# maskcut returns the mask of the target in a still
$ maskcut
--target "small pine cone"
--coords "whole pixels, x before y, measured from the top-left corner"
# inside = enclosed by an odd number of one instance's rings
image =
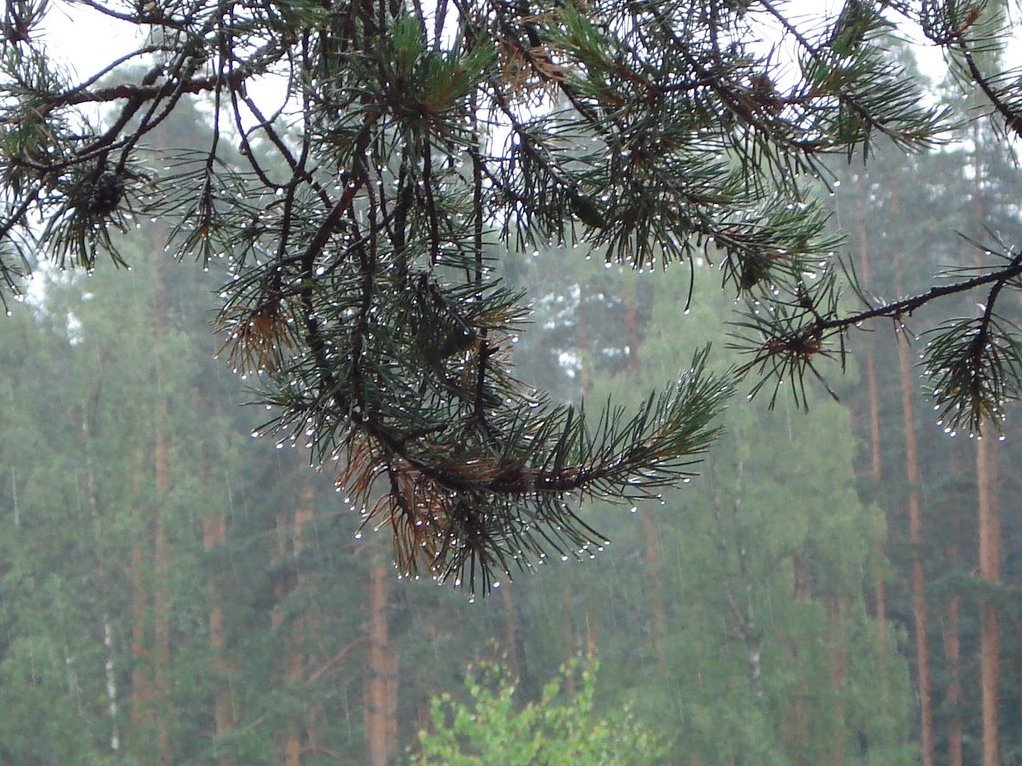
[[[104,171],[95,181],[87,199],[86,209],[89,214],[104,215],[112,213],[117,207],[123,195],[124,189],[124,182],[120,175],[112,171]]]
[[[739,281],[740,291],[748,292],[759,283],[770,276],[771,259],[768,255],[760,253],[752,253],[741,259]]]

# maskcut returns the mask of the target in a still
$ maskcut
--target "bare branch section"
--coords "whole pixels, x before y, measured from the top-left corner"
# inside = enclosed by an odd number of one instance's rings
[[[690,472],[715,435],[714,417],[730,394],[732,373],[711,374],[706,350],[630,414],[610,403],[597,413],[556,403],[518,383],[511,371],[512,340],[527,316],[527,297],[497,279],[497,265],[516,250],[565,243],[641,268],[710,260],[733,288],[768,307],[735,327],[735,341],[754,355],[744,371],[802,382],[818,356],[842,352],[847,329],[870,319],[897,318],[944,296],[989,285],[989,304],[1019,284],[1018,260],[896,303],[870,303],[857,313],[838,313],[839,284],[826,265],[839,245],[815,190],[826,153],[869,156],[878,137],[907,149],[928,147],[944,127],[942,111],[921,105],[919,87],[885,53],[891,2],[853,0],[836,18],[789,17],[785,4],[760,0],[529,2],[502,0],[453,0],[448,3],[310,0],[276,3],[179,0],[156,3],[73,3],[77,10],[138,28],[143,42],[92,77],[76,80],[47,57],[40,27],[51,2],[9,4],[0,67],[0,274],[9,296],[41,252],[63,267],[93,268],[102,254],[120,263],[116,239],[132,215],[165,220],[170,254],[226,266],[220,316],[229,363],[259,376],[277,416],[260,431],[309,443],[320,465],[339,464],[338,482],[370,525],[391,527],[398,568],[487,591],[496,578],[534,567],[552,553],[583,558],[606,544],[578,515],[582,497],[643,498]],[[963,386],[973,391],[970,418],[992,417],[989,397],[1010,398],[1018,391],[1010,374],[990,388],[975,382],[1008,360],[1012,332],[991,310],[970,329],[972,367],[959,371],[948,352],[933,370],[953,411]],[[982,19],[957,18],[963,3],[926,3],[915,12],[934,41],[948,48],[1013,130],[1017,108],[1004,81],[985,76],[977,38]],[[175,126],[200,114],[209,125],[208,145],[174,148]],[[772,35],[788,58],[765,51],[759,41]],[[94,126],[82,110],[103,106],[105,119]]]

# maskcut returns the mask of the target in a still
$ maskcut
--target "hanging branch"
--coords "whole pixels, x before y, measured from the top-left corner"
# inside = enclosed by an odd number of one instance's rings
[[[227,269],[219,320],[230,365],[255,374],[276,417],[260,431],[309,444],[318,464],[333,463],[367,523],[391,527],[398,566],[486,591],[498,576],[537,565],[552,551],[584,558],[606,544],[579,515],[581,498],[645,498],[690,472],[717,432],[714,422],[738,375],[757,372],[756,390],[785,379],[801,404],[822,357],[843,357],[850,327],[883,317],[899,322],[914,310],[967,290],[990,287],[983,317],[943,327],[934,336],[928,362],[949,422],[974,424],[1003,415],[1003,401],[1018,396],[1017,331],[992,308],[1004,291],[1020,287],[1018,258],[898,302],[876,303],[853,284],[866,308],[844,314],[832,257],[839,244],[814,193],[826,152],[867,155],[878,134],[905,148],[929,148],[945,128],[944,112],[921,104],[922,87],[885,56],[886,1],[856,0],[837,19],[797,18],[771,0],[701,4],[646,2],[365,2],[214,3],[195,1],[114,6],[86,0],[78,8],[144,30],[148,39],[92,76],[79,79],[53,65],[42,48],[42,12],[7,14],[0,72],[0,284],[14,290],[38,251],[62,267],[94,267],[103,253],[119,262],[115,242],[132,214],[166,219],[169,253]],[[724,283],[760,308],[735,325],[731,341],[751,355],[742,370],[711,375],[707,350],[629,415],[610,402],[597,411],[553,403],[515,379],[510,342],[528,316],[527,297],[495,277],[496,246],[530,249],[566,242],[637,267],[683,263],[693,276],[701,258],[721,267]],[[960,55],[961,68],[1013,130],[1017,110],[997,78],[985,73],[983,25],[949,2],[923,4],[917,15],[932,38]],[[155,129],[187,110],[192,97],[209,99],[213,126],[208,146],[155,153],[144,144]],[[753,44],[777,28],[796,53],[784,80],[779,54]],[[278,102],[268,108],[258,86],[270,80],[284,84]],[[103,106],[106,120],[94,127],[82,111]]]

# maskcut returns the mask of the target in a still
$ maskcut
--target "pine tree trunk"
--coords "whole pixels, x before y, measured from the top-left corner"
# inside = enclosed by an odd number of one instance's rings
[[[504,616],[505,628],[504,644],[508,667],[512,677],[521,681],[522,677],[522,671],[519,652],[519,641],[515,611],[515,606],[512,599],[510,587],[504,587],[501,593],[501,605]]]
[[[104,612],[101,619],[103,630],[103,641],[106,652],[104,665],[107,699],[107,710],[110,717],[110,727],[109,748],[113,753],[120,749],[119,699],[118,678],[113,628],[109,613]],[[85,456],[88,502],[96,539],[101,539],[105,533],[101,523],[98,488],[95,473],[92,452],[93,431],[87,408],[83,408],[81,416]],[[96,559],[97,570],[101,570],[102,562]]]
[[[599,641],[597,627],[597,622],[592,609],[590,609],[587,597],[586,624],[586,653],[587,657],[595,657],[598,653]]]
[[[793,583],[793,587],[792,600],[796,602],[808,601],[811,596],[810,573],[808,562],[806,556],[800,551],[792,555]]]
[[[948,684],[945,704],[948,709],[947,738],[948,766],[963,766],[963,748],[961,707],[961,673],[960,652],[961,642],[959,620],[961,597],[957,594],[951,594],[945,610],[944,648],[947,664]],[[957,544],[948,547],[947,557],[954,567],[959,557]]]
[[[161,389],[162,371],[159,357],[156,358],[156,372],[157,401],[155,409],[156,425],[154,435],[154,487],[156,499],[154,517],[154,581],[153,598],[154,642],[154,686],[157,722],[157,753],[160,766],[174,766],[170,733],[172,712],[171,677],[170,610],[171,599],[169,589],[170,577],[169,544],[166,527],[166,502],[170,489],[170,462],[169,443],[165,428],[169,420],[166,398]],[[162,272],[157,268],[153,331],[154,347],[159,348],[166,333],[167,295]]]
[[[920,741],[922,753],[922,766],[935,766],[934,728],[925,585],[925,576],[922,554],[923,540],[919,489],[920,475],[912,403],[914,382],[912,378],[909,345],[903,334],[898,335],[898,345],[906,458],[906,476],[908,487],[908,513],[910,541],[912,547],[911,584],[915,638],[917,682],[920,708]]]
[[[236,724],[231,688],[231,679],[233,668],[225,655],[227,642],[224,622],[223,597],[216,576],[212,576],[207,586],[210,606],[208,618],[209,624],[210,648],[213,655],[213,666],[215,674],[214,691],[214,752],[219,766],[233,766],[236,760],[228,754],[219,753],[216,744],[235,728]],[[224,514],[212,512],[202,518],[203,549],[208,553],[226,541],[226,518]]]
[[[985,422],[986,438],[977,439],[976,448],[977,508],[979,541],[979,576],[988,583],[995,586],[1000,583],[1000,522],[998,504],[998,493],[1000,445],[992,436],[992,424]],[[980,645],[980,674],[981,678],[983,766],[999,766],[999,679],[1000,645],[999,616],[995,604],[987,600],[983,605]],[[974,221],[987,221],[988,201],[985,186],[985,167],[980,157],[973,155],[974,168],[972,203]],[[982,140],[978,122],[972,126],[972,138],[977,148]],[[977,255],[977,263],[981,262],[981,256]],[[975,232],[979,237],[984,232]]]
[[[791,762],[793,766],[810,766],[806,759],[806,755],[809,731],[805,705],[806,687],[803,679],[788,702],[782,724],[783,738],[792,745],[788,750],[792,755]],[[801,550],[792,555],[793,590],[791,599],[796,602],[808,601],[811,597],[811,583],[809,561]],[[788,649],[793,658],[797,660],[800,650],[797,641],[790,639]]]
[[[154,686],[157,730],[156,735],[158,761],[161,766],[173,766],[173,761],[170,736],[170,720],[172,712],[171,689],[170,603],[169,584],[170,575],[168,538],[166,528],[166,514],[163,506],[169,490],[169,448],[165,431],[161,422],[155,429],[155,479],[156,505],[154,523],[154,579],[153,602],[154,646]],[[159,418],[165,416],[165,402],[161,402]]]
[[[661,666],[665,666],[667,661],[666,652],[667,618],[662,591],[661,569],[659,553],[659,538],[653,510],[645,507],[641,512],[641,517],[644,545],[644,570],[650,614],[651,637],[656,657]]]
[[[979,576],[993,586],[1000,584],[1000,522],[997,495],[997,484],[999,476],[999,443],[990,436],[988,423],[988,436],[977,441],[976,458],[977,496],[979,535]],[[988,600],[983,605],[980,659],[983,732],[983,766],[1000,766],[999,753],[999,683],[1000,642],[999,617],[996,605]]]
[[[299,697],[301,688],[306,682],[306,654],[304,648],[308,621],[306,615],[293,615],[289,623],[285,623],[284,603],[293,590],[301,586],[302,575],[300,569],[294,576],[293,587],[289,589],[286,579],[282,574],[275,587],[275,602],[271,617],[271,625],[279,635],[278,639],[283,649],[282,677],[291,694]],[[306,476],[301,487],[294,512],[280,514],[277,521],[277,538],[276,557],[279,565],[288,556],[294,557],[294,565],[298,568],[307,533],[307,527],[315,518],[314,492],[311,479]],[[279,761],[284,766],[300,766],[302,761],[303,741],[303,714],[293,714],[285,720],[277,744]]]
[[[870,339],[866,349],[865,360],[869,406],[870,444],[870,477],[874,483],[874,494],[883,477],[880,401],[874,342]],[[878,553],[875,575],[875,615],[880,656],[882,660],[886,658],[888,642],[887,629],[887,591],[883,563],[885,556],[884,538],[879,538],[874,542]],[[859,265],[861,284],[867,290],[871,288],[871,268],[869,256],[869,230],[867,222],[866,191],[858,196],[857,209],[857,232],[859,248]]]
[[[572,578],[565,576],[561,590],[561,619],[563,642],[563,657],[568,658],[574,657],[578,651],[578,643],[576,639],[576,628],[574,616]],[[575,693],[574,675],[569,675],[565,681],[566,692],[570,695]]]
[[[832,739],[830,766],[844,766],[847,737],[845,722],[846,718],[845,707],[842,703],[847,678],[849,657],[843,633],[843,616],[844,608],[842,596],[832,594],[828,599],[828,622],[831,644],[831,682],[836,692],[835,698],[838,709],[833,711],[836,724]]]
[[[648,507],[642,509],[641,519],[644,547],[644,568],[652,641],[656,657],[662,668],[666,666],[666,642],[668,619],[663,593],[658,531],[655,519],[655,511]],[[636,282],[624,319],[629,352],[628,356],[627,371],[634,379],[638,379],[642,372],[640,354],[642,338],[639,326],[639,314],[640,302],[644,297],[649,301],[649,296],[639,294],[642,283]]]
[[[871,345],[866,354],[866,369],[869,401],[871,457],[871,476],[876,486],[879,486],[882,479],[882,453],[880,435],[879,391],[874,350]],[[874,577],[875,597],[875,617],[880,658],[886,658],[888,647],[887,622],[887,589],[884,565],[886,555],[884,537],[879,537],[873,542],[877,552]]]
[[[316,515],[315,488],[307,460],[303,460],[300,468],[303,472],[303,482],[295,517],[295,539],[294,548],[296,556],[303,550],[308,540],[310,525],[314,523]],[[308,637],[318,635],[319,631],[318,615],[311,612],[304,615],[300,621],[296,621],[293,640],[295,656],[292,666],[294,678],[308,684],[311,680],[306,670],[311,658],[309,652],[306,648],[309,644]],[[302,720],[299,724],[303,729],[309,751],[313,753],[320,752],[318,739],[322,708],[318,701],[310,700]],[[299,571],[298,582],[302,582],[302,573]]]
[[[147,732],[152,716],[152,691],[148,671],[150,660],[147,644],[147,624],[150,596],[145,577],[145,568],[148,557],[149,529],[139,497],[141,465],[136,463],[133,472],[132,493],[135,503],[132,512],[135,531],[135,541],[133,546],[130,577],[132,598],[131,613],[131,645],[132,668],[129,699],[130,713],[130,733],[129,744],[133,752],[139,755],[147,750],[149,736]]]
[[[292,693],[297,693],[305,681],[305,655],[304,646],[308,623],[308,615],[303,614],[292,619],[286,640],[285,679]],[[303,480],[294,514],[292,530],[291,552],[295,559],[295,566],[300,567],[300,556],[305,545],[308,525],[314,520],[315,513],[313,485],[310,476],[306,471],[303,475]],[[287,720],[283,746],[285,757],[285,766],[301,766],[303,715],[297,714]],[[299,568],[295,578],[295,588],[301,588],[303,577]]]
[[[275,519],[275,543],[274,560],[277,573],[274,585],[274,602],[271,611],[271,629],[276,635],[275,640],[277,644],[283,647],[284,659],[279,678],[290,684],[292,654],[291,637],[285,624],[285,604],[290,592],[284,572],[285,567],[283,563],[290,553],[290,544],[294,538],[293,514],[282,512]],[[297,739],[291,719],[284,722],[284,729],[279,733],[277,741],[278,762],[284,766],[298,766],[300,762],[300,741]]]
[[[163,505],[169,490],[169,451],[166,434],[162,425],[158,425],[155,434],[155,488],[157,501],[154,525],[154,590],[153,594],[154,630],[154,687],[156,708],[158,761],[161,766],[173,766],[173,760],[170,736],[170,721],[172,713],[171,686],[170,605],[169,583],[170,573],[168,540],[166,528],[166,516]],[[161,410],[165,411],[165,402]]]
[[[398,666],[397,655],[389,641],[388,613],[389,597],[389,567],[383,555],[378,555],[370,570],[369,605],[369,647],[367,688],[365,702],[365,724],[368,762],[370,766],[387,766],[396,744],[397,724],[397,696]]]

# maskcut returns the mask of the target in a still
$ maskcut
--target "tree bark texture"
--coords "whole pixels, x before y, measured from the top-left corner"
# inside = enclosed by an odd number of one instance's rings
[[[227,642],[224,619],[223,596],[217,578],[211,577],[207,587],[209,602],[209,637],[215,675],[213,704],[214,710],[214,742],[218,742],[237,726],[231,690],[231,679],[233,668],[225,655]],[[225,542],[227,525],[224,513],[212,510],[202,518],[203,550],[208,553]],[[217,766],[233,766],[236,762],[234,758],[215,749]]]
[[[977,508],[979,532],[979,576],[993,587],[1000,583],[1000,522],[997,499],[998,460],[999,456],[998,442],[989,437],[976,440]],[[999,749],[999,715],[1000,635],[999,614],[995,604],[988,600],[983,603],[980,656],[983,746],[983,766],[1000,766]]]
[[[369,603],[369,630],[368,675],[365,702],[365,722],[367,753],[369,766],[387,766],[396,744],[397,728],[398,661],[396,652],[389,642],[388,614],[389,598],[389,568],[382,555],[378,555],[370,570]]]
[[[914,388],[908,341],[903,332],[898,335],[898,350],[901,381],[903,424],[905,440],[906,477],[908,487],[907,511],[911,549],[911,582],[913,621],[915,630],[916,672],[920,711],[920,742],[922,754],[922,766],[935,766],[934,726],[925,583],[925,574],[921,549],[923,542],[920,493],[920,473],[912,403]]]

